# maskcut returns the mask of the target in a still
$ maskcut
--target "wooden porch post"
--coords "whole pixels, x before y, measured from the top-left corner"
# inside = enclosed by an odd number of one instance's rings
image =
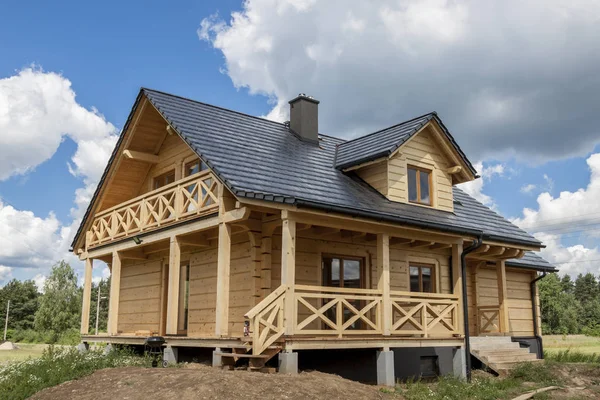
[[[180,275],[180,244],[176,236],[170,237],[169,258],[168,280],[167,301],[166,324],[166,335],[176,335],[178,331],[178,315]]]
[[[506,275],[505,260],[497,260],[496,266],[498,289],[499,313],[499,327],[501,333],[509,333],[510,329],[509,324],[509,319],[507,295],[506,279]]]
[[[93,259],[89,258],[85,260],[85,266],[83,294],[82,309],[81,322],[81,326],[80,333],[83,335],[87,335],[89,331],[90,306],[91,300],[92,275],[93,265]]]
[[[111,281],[109,305],[108,335],[117,335],[118,331],[118,323],[119,301],[121,277],[121,259],[120,254],[115,250],[112,255],[111,274]]]
[[[215,336],[229,336],[229,306],[230,284],[230,268],[231,246],[231,226],[223,222],[219,224],[218,245],[217,278],[216,313]]]
[[[457,316],[458,332],[464,335],[464,324],[463,301],[462,280],[467,278],[462,276],[461,256],[463,251],[463,243],[452,244],[452,275],[453,279],[452,286],[452,293],[458,296],[458,309],[455,315]]]
[[[284,317],[285,335],[293,335],[294,325],[295,300],[294,297],[295,273],[295,258],[296,236],[296,222],[288,212],[287,210],[282,210],[282,247],[281,270],[281,283],[288,286],[285,299],[284,308]]]
[[[392,318],[392,306],[390,296],[390,259],[389,238],[389,234],[377,234],[377,252],[376,256],[377,260],[378,282],[377,288],[382,291],[382,322],[381,327],[383,331],[383,335],[387,336],[391,334]]]

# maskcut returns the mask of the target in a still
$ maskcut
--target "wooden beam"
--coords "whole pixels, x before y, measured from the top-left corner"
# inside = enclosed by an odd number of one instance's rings
[[[462,269],[461,256],[463,251],[463,247],[462,243],[452,245],[452,276],[453,280],[452,285],[452,293],[458,296],[458,309],[454,312],[454,316],[458,322],[458,329],[459,333],[464,335],[464,315],[462,311],[462,307],[464,294],[462,289],[462,280],[466,278],[462,276]]]
[[[251,268],[252,290],[252,304],[256,305],[260,302],[262,293],[261,286],[261,254],[262,236],[261,232],[252,232],[248,232],[251,247],[250,250]]]
[[[442,243],[436,243],[430,246],[429,245],[429,249],[435,250],[436,249],[442,249],[451,248],[452,246],[453,245]]]
[[[431,246],[435,244],[435,242],[425,241],[415,241],[415,242],[410,244],[410,247],[413,248],[426,247]]]
[[[166,335],[177,335],[178,327],[178,319],[180,276],[181,263],[180,246],[177,236],[172,236],[170,240],[169,261],[168,286],[167,301],[166,326]]]
[[[90,305],[91,303],[92,274],[93,266],[93,259],[86,259],[85,262],[84,285],[83,290],[82,309],[80,333],[83,335],[89,334]]]
[[[173,135],[176,134],[175,130],[169,125],[167,125],[166,128],[166,130],[169,135]]]
[[[502,255],[505,252],[506,248],[504,247],[493,247],[487,252],[481,255],[483,255],[487,257],[493,257]]]
[[[118,323],[119,301],[121,278],[121,260],[119,252],[114,251],[112,255],[111,274],[111,282],[109,304],[109,314],[107,331],[108,335],[113,336],[118,335]]]
[[[337,228],[318,226],[312,228],[312,234],[316,235],[317,236],[325,236],[340,233],[341,229]]]
[[[225,211],[220,217],[220,221],[224,223],[235,223],[241,221],[247,220],[250,216],[251,212],[250,208],[246,207],[242,207],[240,208],[229,211]]]
[[[365,237],[368,234],[365,232],[361,232],[349,230],[341,230],[341,236],[344,238],[348,238],[353,239]]]
[[[390,239],[390,246],[397,245],[413,244],[416,241],[412,239],[404,238],[393,237],[391,238]]]
[[[295,274],[296,226],[296,220],[286,210],[282,210],[282,219],[281,274],[281,285],[287,285],[287,290],[284,305],[284,319],[285,335],[293,335],[295,306],[294,292],[295,278]]]
[[[305,224],[297,223],[296,231],[298,232],[308,230],[312,228],[312,225],[309,224]]]
[[[222,222],[219,226],[217,269],[217,284],[215,334],[218,336],[229,336],[229,308],[230,286],[231,254],[231,225]]]
[[[509,319],[508,300],[506,280],[506,275],[505,260],[498,260],[496,264],[497,279],[498,285],[498,291],[499,307],[500,311],[499,316],[499,327],[501,333],[510,333]]]
[[[519,249],[511,248],[513,249],[508,249],[502,254],[502,258],[507,259],[511,259],[516,257],[523,251]]]
[[[204,236],[200,236],[202,237],[179,237],[178,239],[180,246],[205,247],[210,247],[210,241]]]
[[[136,151],[130,150],[125,150],[124,149],[123,154],[126,158],[148,163],[153,164],[157,164],[160,160],[159,156],[153,154]]]
[[[470,255],[481,254],[481,253],[485,253],[490,249],[490,245],[483,245],[481,246],[470,253]]]
[[[147,259],[147,255],[143,249],[131,249],[133,250],[129,250],[121,252],[121,259],[124,260],[128,259],[137,260],[145,260]]]
[[[376,255],[378,279],[378,289],[382,291],[382,309],[380,325],[382,328],[384,336],[389,336],[391,332],[392,320],[392,305],[390,297],[390,292],[391,288],[390,283],[390,250],[389,246],[390,238],[388,234],[377,234],[377,253]]]
[[[446,169],[446,172],[451,175],[460,173],[462,171],[462,167],[460,166],[454,166]]]
[[[271,293],[272,275],[271,265],[272,263],[272,229],[268,227],[265,227],[265,223],[263,223],[261,244],[261,299],[263,299]]]

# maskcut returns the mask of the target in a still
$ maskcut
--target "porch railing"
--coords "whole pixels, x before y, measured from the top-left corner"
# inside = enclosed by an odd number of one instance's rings
[[[479,334],[488,333],[496,333],[500,332],[499,322],[500,314],[500,305],[484,305],[477,307],[477,314],[478,332]]]
[[[117,239],[153,229],[192,217],[211,213],[218,209],[217,193],[219,184],[210,170],[206,170],[140,196],[98,213],[95,217],[86,235],[87,248]]]
[[[336,336],[340,338],[358,335],[383,335],[383,291],[375,289],[362,289],[296,285],[290,289],[283,284],[246,314],[246,318],[250,320],[253,354],[259,354],[284,335],[288,323],[284,317],[286,307],[290,307],[288,302],[292,301],[293,313],[292,326],[287,328],[288,334],[296,336]],[[390,298],[391,336],[397,336],[431,338],[451,338],[461,333],[459,325],[459,300],[457,295],[392,291]]]

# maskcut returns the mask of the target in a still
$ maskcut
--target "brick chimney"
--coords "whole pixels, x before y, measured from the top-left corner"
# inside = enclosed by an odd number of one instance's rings
[[[311,142],[318,143],[318,107],[319,101],[302,93],[301,92],[298,96],[289,102],[290,106],[290,129],[298,135],[303,140]]]

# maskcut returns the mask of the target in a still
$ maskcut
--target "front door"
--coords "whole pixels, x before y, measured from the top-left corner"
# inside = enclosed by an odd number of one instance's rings
[[[363,258],[339,256],[323,256],[323,276],[322,278],[323,286],[350,289],[361,289],[366,287],[364,260]],[[359,311],[363,306],[363,301],[351,299],[347,301],[355,308]],[[336,313],[335,306],[326,311],[326,316],[334,322],[337,321],[335,317]],[[356,314],[345,307],[343,311],[343,321],[345,322]],[[362,324],[358,321],[351,325],[348,329],[362,329]],[[329,300],[325,299],[325,303]]]

